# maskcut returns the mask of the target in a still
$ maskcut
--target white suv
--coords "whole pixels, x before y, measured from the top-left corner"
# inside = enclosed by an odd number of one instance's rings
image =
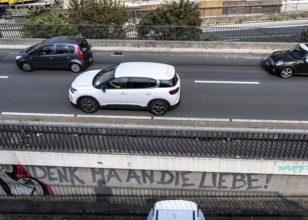
[[[154,208],[151,209],[148,215],[147,220],[205,220],[205,217],[203,213],[196,203],[190,201],[182,200],[163,200],[165,201],[160,201],[155,203]]]
[[[164,115],[168,110],[177,106],[180,102],[180,79],[173,66],[165,64],[149,62],[126,62],[118,65],[115,65],[102,70],[93,70],[82,73],[73,81],[69,91],[70,102],[74,105],[78,106],[81,110],[87,113],[93,113],[97,111],[99,107],[116,106],[135,106],[148,109],[153,115]]]

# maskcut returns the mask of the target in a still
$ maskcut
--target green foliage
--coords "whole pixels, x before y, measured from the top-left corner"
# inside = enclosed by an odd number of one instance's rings
[[[92,36],[89,38],[102,39],[122,39],[126,37],[125,29],[123,25],[127,22],[130,16],[129,12],[126,8],[124,4],[120,3],[120,1],[106,0],[70,0],[69,13],[69,20],[71,24],[76,24],[89,25],[89,26],[83,27],[78,31],[84,36]],[[91,25],[103,25],[101,26],[90,26]]]
[[[33,8],[28,12],[28,17],[25,21],[24,24],[68,24],[68,15],[60,13],[57,12],[53,10],[43,9],[40,10]]]
[[[37,38],[48,38],[56,36],[62,36],[71,35],[69,36],[77,35],[78,31],[76,27],[68,25],[68,15],[62,14],[57,12],[53,10],[38,10],[34,8],[28,12],[28,18],[24,21],[23,26],[24,33],[26,37]]]
[[[299,41],[302,42],[308,42],[308,30],[304,30],[306,31],[302,31],[301,36]]]
[[[216,35],[210,35],[202,40],[207,41],[219,41],[220,39],[220,37]]]
[[[270,21],[280,21],[284,20],[283,17],[274,15],[271,16],[267,19]]]
[[[147,39],[151,37],[157,40],[199,40],[201,32],[200,26],[202,22],[198,8],[194,3],[187,0],[180,0],[180,2],[174,2],[168,5],[162,6],[150,12],[143,16],[138,26],[138,36],[142,39]]]

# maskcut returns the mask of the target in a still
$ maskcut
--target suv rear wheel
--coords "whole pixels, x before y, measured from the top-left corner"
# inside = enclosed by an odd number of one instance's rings
[[[79,103],[79,108],[84,112],[89,113],[93,113],[97,111],[98,109],[98,105],[97,101],[92,98],[83,98]]]
[[[156,101],[152,101],[149,106],[149,110],[152,114],[157,115],[164,115],[168,110],[168,103],[167,105],[166,101],[160,100],[154,100]]]
[[[71,71],[75,73],[79,73],[82,69],[81,65],[80,65],[77,63],[72,63],[70,66]]]

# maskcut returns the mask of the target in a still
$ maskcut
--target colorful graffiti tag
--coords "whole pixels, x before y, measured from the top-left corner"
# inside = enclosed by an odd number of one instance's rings
[[[22,165],[0,165],[0,194],[9,195],[54,195],[53,190],[47,185],[33,177],[31,175]]]

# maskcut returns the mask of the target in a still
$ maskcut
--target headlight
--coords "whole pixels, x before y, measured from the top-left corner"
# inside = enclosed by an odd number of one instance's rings
[[[16,55],[16,60],[20,59],[22,56],[18,55],[17,57]]]
[[[70,91],[73,93],[77,91],[78,90],[72,87],[70,87]]]
[[[280,66],[283,65],[283,61],[277,61],[276,64],[276,66]]]

